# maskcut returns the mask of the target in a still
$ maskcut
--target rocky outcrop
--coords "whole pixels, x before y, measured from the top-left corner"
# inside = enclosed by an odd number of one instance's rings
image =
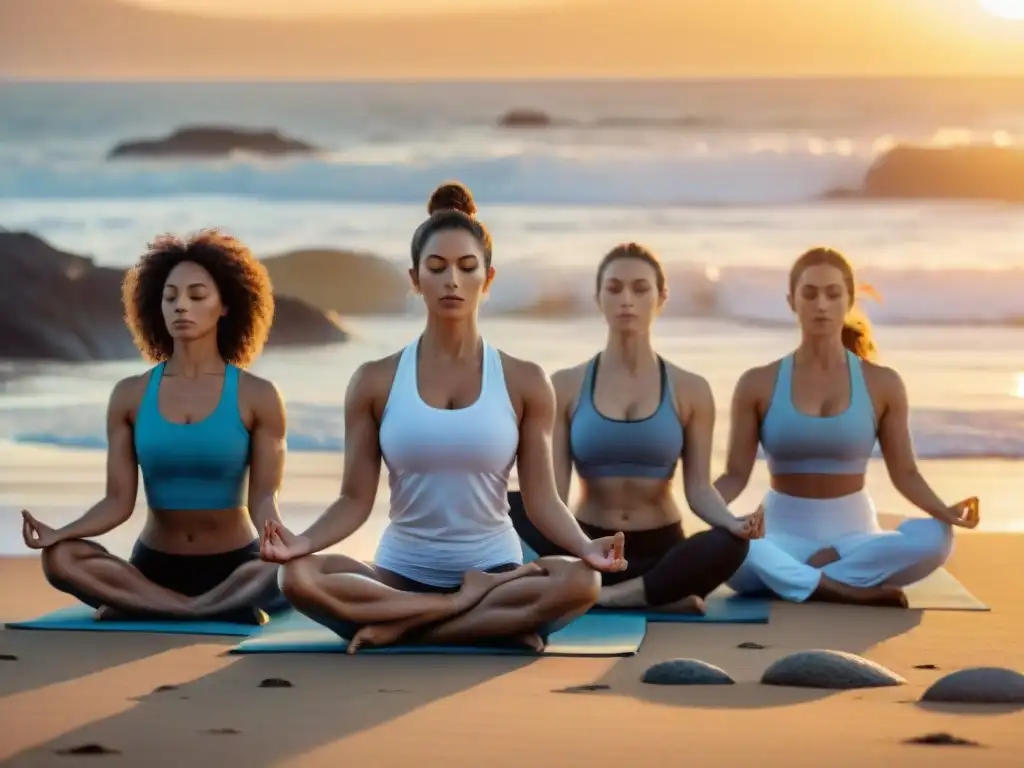
[[[392,263],[375,255],[346,251],[325,249],[297,251],[262,259],[278,292],[297,298],[323,311],[348,315],[406,314],[411,285],[408,275]]]
[[[950,147],[931,147],[898,146],[879,158],[869,171],[860,190],[834,193],[834,197],[991,200],[1024,203],[1024,148],[990,145]]]
[[[120,293],[123,270],[96,266],[91,259],[57,250],[33,234],[0,231],[0,358],[57,360],[72,362],[129,359],[139,356],[124,322]],[[348,336],[331,316],[297,299],[278,295],[274,324],[269,341],[270,345],[308,345],[345,341]]]
[[[512,128],[542,128],[551,127],[554,123],[553,118],[545,112],[538,110],[522,108],[523,109],[512,109],[501,116],[498,121],[499,127]]]
[[[275,130],[258,131],[222,126],[193,126],[181,128],[164,138],[127,140],[116,145],[108,154],[108,159],[147,158],[218,158],[241,152],[273,157],[297,154],[306,155],[320,152],[319,148],[303,141],[287,137]]]

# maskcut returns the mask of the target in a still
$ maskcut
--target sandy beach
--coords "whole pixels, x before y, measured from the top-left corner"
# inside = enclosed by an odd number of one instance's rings
[[[950,765],[1019,766],[1024,747],[1021,711],[1004,707],[925,707],[915,702],[930,683],[953,669],[996,664],[1024,671],[1024,610],[1012,572],[1024,556],[1024,534],[961,534],[948,569],[992,609],[991,613],[915,611],[812,605],[774,605],[768,625],[650,625],[639,654],[630,658],[512,658],[456,656],[350,657],[306,655],[228,656],[232,638],[0,630],[0,761],[19,766],[64,765],[76,759],[57,752],[86,744],[100,744],[121,754],[78,758],[92,765],[183,765],[312,766],[345,764],[447,766],[567,766],[597,761],[636,766],[661,765],[675,755],[694,767],[751,764],[799,766]],[[775,658],[806,648],[830,648],[863,654],[906,677],[907,686],[837,693],[761,686],[758,677]],[[0,619],[25,619],[72,602],[47,586],[35,557],[0,557]],[[285,515],[311,516],[333,493],[341,470],[335,457],[314,454],[289,461]],[[735,687],[684,688],[643,685],[638,678],[651,663],[678,657],[697,658],[723,667],[739,682]],[[94,454],[62,451],[64,494],[52,483],[44,495],[63,502],[91,494],[98,471]],[[4,496],[44,497],[39,465],[21,450],[22,464],[5,472]],[[341,549],[367,555],[385,518],[386,492],[382,492],[371,524]],[[908,745],[903,740],[941,731],[980,743],[981,747]],[[141,518],[107,540],[116,551],[125,551]],[[292,681],[291,689],[259,688],[260,681],[271,676]],[[604,689],[563,694],[562,688],[600,684]],[[761,651],[736,648],[744,641],[765,645]],[[5,552],[16,551],[6,532]]]

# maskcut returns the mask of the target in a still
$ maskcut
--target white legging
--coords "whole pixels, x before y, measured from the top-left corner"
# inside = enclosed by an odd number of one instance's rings
[[[933,518],[906,520],[894,531],[882,531],[874,505],[866,491],[832,499],[812,499],[789,496],[770,490],[764,498],[765,538],[751,542],[748,555],[742,566],[728,583],[731,588],[741,594],[773,592],[783,599],[795,602],[805,601],[815,592],[823,574],[840,583],[855,587],[868,587],[882,585],[905,586],[921,580],[945,563],[952,549],[952,528]],[[833,547],[841,558],[821,569],[807,565],[807,560],[818,551]]]

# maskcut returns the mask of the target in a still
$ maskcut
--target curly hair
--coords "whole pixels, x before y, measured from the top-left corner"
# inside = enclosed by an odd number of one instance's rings
[[[155,240],[133,268],[126,273],[121,287],[126,323],[140,352],[150,362],[161,362],[169,359],[173,350],[173,341],[167,329],[162,312],[163,291],[169,274],[179,263],[188,262],[202,266],[212,277],[228,313],[217,322],[217,344],[219,353],[226,362],[241,367],[248,365],[260,352],[268,337],[274,314],[274,300],[271,281],[266,269],[240,240],[215,230],[205,230],[189,238],[164,235]]]

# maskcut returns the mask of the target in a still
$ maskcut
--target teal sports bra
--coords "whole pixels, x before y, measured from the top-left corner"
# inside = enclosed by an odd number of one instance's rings
[[[833,416],[816,417],[800,412],[792,402],[793,356],[789,355],[781,361],[770,405],[760,427],[760,439],[771,475],[804,474],[864,474],[878,437],[873,404],[864,378],[860,358],[847,351],[850,382],[850,404],[846,410]]]
[[[158,399],[165,363],[160,363],[151,370],[146,389],[136,417],[134,443],[137,460],[141,471],[148,504],[153,509],[166,510],[231,509],[243,506],[245,482],[250,458],[250,434],[243,423],[238,406],[239,368],[226,365],[221,395],[215,410],[203,420],[189,424],[174,423],[165,419],[160,412]]]

